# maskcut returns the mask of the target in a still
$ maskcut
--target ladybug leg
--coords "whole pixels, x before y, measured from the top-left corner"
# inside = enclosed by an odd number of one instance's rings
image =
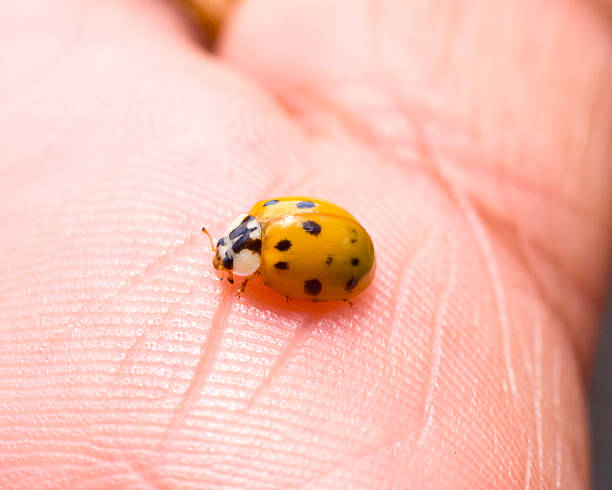
[[[240,298],[241,294],[243,293],[246,288],[248,281],[258,276],[259,272],[258,271],[244,279],[236,293],[236,297]]]
[[[354,303],[351,301],[345,298],[346,299],[343,299],[344,302],[348,304],[351,308],[354,306]]]
[[[237,291],[236,290],[235,296],[239,299],[241,295],[244,291],[248,282],[248,279],[244,279]]]
[[[233,272],[231,270],[227,270],[227,279],[230,284],[234,284]]]

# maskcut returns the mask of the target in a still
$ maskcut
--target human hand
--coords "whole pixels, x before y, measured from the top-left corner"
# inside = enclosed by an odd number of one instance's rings
[[[206,54],[177,13],[164,2],[5,2],[1,9],[2,238],[0,242],[0,393],[0,487],[5,488],[493,488],[587,488],[588,446],[584,395],[610,258],[612,189],[611,34],[603,3],[544,2],[535,13],[531,2],[243,1],[234,11],[215,56]],[[378,255],[377,278],[354,306],[294,304],[254,283],[238,301],[232,288],[216,279],[202,225],[219,233],[233,217],[261,198],[302,193],[333,200],[353,213],[372,235]]]

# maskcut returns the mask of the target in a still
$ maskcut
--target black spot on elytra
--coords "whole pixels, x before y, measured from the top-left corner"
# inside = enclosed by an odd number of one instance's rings
[[[287,262],[283,261],[280,261],[276,263],[275,262],[274,266],[276,269],[283,270],[287,270],[289,267]]]
[[[227,257],[227,256],[223,258],[222,264],[224,268],[229,270],[233,269],[233,258],[231,257]]]
[[[352,278],[348,280],[346,285],[345,288],[346,291],[350,291],[354,289],[357,284],[358,280],[356,277],[352,277]]]
[[[292,245],[292,243],[288,240],[286,239],[282,239],[284,240],[280,240],[275,246],[276,249],[280,251],[285,251],[289,249]]]
[[[349,241],[352,243],[356,243],[357,240],[354,238],[353,238]]]
[[[263,206],[268,206],[277,204],[279,201],[280,200],[272,199],[274,200],[269,200],[264,203]]]
[[[333,260],[333,258],[330,254],[330,256],[328,256],[325,262],[325,264],[329,266],[329,264],[330,266]]]
[[[353,266],[357,266],[359,263],[359,259],[357,258],[352,258],[351,261],[351,265]]]
[[[318,223],[309,220],[302,223],[302,226],[307,233],[317,236],[321,231],[321,227]]]
[[[304,282],[304,290],[306,294],[313,295],[313,296],[318,294],[321,292],[322,286],[321,282],[317,279],[309,279]]]
[[[311,201],[301,201],[297,203],[297,208],[304,209],[311,208],[315,207],[315,203]]]

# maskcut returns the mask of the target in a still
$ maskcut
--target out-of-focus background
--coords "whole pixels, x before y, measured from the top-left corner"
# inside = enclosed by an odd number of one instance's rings
[[[603,318],[601,334],[595,366],[595,371],[590,393],[591,428],[593,451],[593,486],[595,490],[612,490],[612,279],[609,288],[607,308]]]

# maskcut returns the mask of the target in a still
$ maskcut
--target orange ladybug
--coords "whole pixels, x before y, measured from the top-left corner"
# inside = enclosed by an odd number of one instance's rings
[[[237,292],[238,297],[244,290],[249,280],[261,275],[264,284],[289,299],[316,301],[346,301],[364,291],[373,279],[375,268],[375,256],[372,240],[366,231],[353,216],[339,206],[323,200],[304,197],[284,197],[259,201],[249,212],[238,216],[228,227],[214,248],[213,268],[227,273],[228,282],[233,283],[233,275],[245,277]],[[212,241],[210,234],[202,228]]]

